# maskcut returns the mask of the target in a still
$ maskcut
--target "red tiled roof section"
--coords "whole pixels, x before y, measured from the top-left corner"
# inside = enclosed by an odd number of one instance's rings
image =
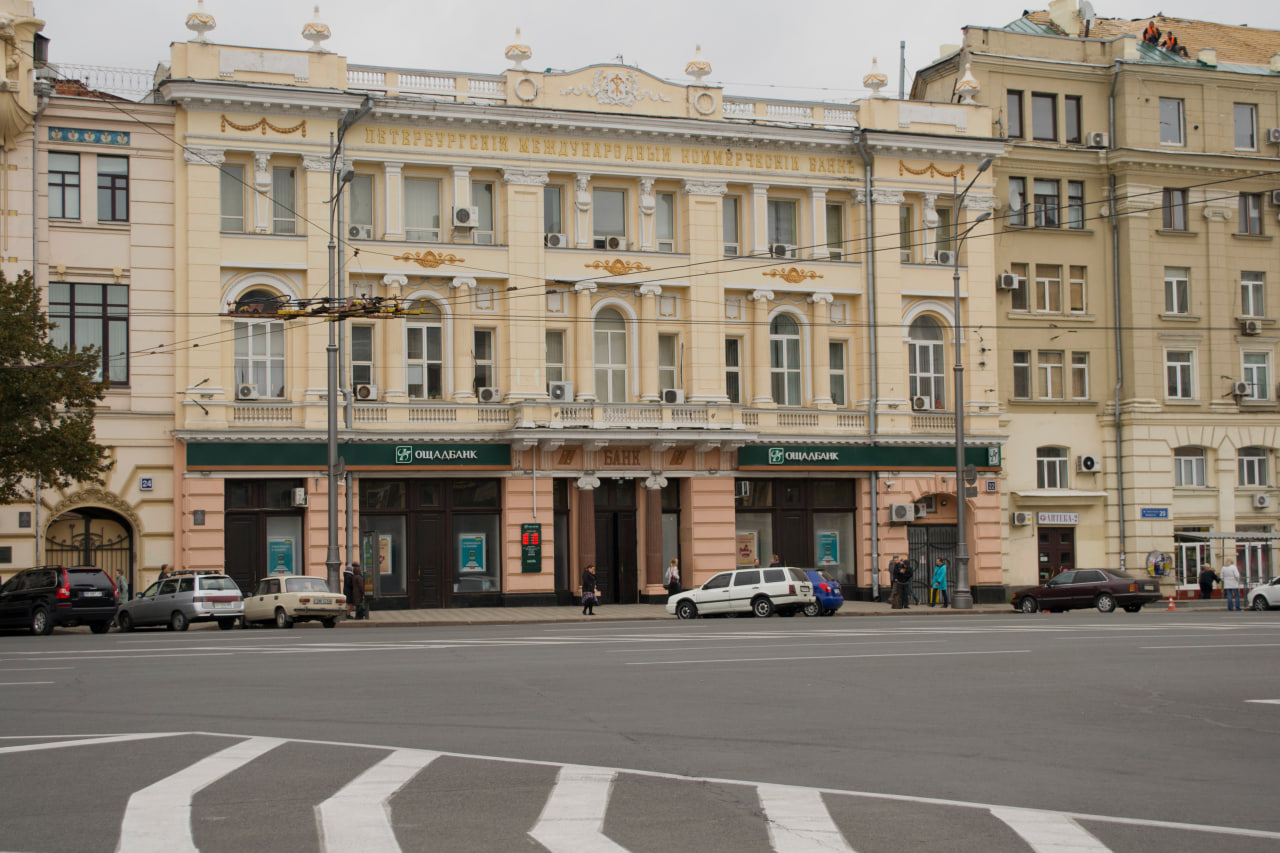
[[[104,92],[97,91],[89,88],[79,80],[63,79],[55,81],[55,94],[63,96],[93,98],[97,99],[127,102],[126,99]]]
[[[1280,52],[1280,31],[1155,15],[1151,17],[1132,20],[1097,18],[1090,29],[1090,38],[1110,39],[1132,34],[1140,37],[1150,21],[1165,34],[1172,32],[1193,60],[1201,48],[1215,48],[1219,62],[1259,65],[1268,65],[1272,56]],[[1039,25],[1056,28],[1050,21],[1048,10],[1028,13],[1027,19]],[[1084,37],[1083,24],[1076,36]]]

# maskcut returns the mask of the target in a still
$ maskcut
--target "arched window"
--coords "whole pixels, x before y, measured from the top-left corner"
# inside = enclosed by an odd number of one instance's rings
[[[909,331],[909,383],[911,398],[922,397],[929,403],[925,408],[941,409],[946,407],[943,353],[943,331],[937,320],[930,316],[924,315],[917,318],[912,324]]]
[[[284,398],[285,351],[284,342],[284,323],[278,320],[245,320],[234,322],[234,367],[237,398],[244,398],[239,389],[251,387],[257,396],[265,398]],[[263,288],[253,288],[241,295],[235,306],[235,314],[275,316],[283,297]]]
[[[409,316],[409,321],[406,325],[406,382],[409,399],[441,399],[443,395],[443,380],[444,370],[442,317],[439,309],[433,302],[423,299],[413,304],[410,310],[420,312]]]
[[[626,323],[620,312],[612,308],[605,308],[596,315],[594,326],[594,348],[595,392],[600,402],[613,403],[627,402],[627,338]]]
[[[774,318],[770,325],[770,347],[772,398],[777,405],[797,406],[801,404],[800,327],[793,317],[783,314]]]
[[[1174,449],[1175,486],[1197,486],[1202,487],[1206,485],[1206,463],[1204,447],[1185,446]]]
[[[1044,446],[1037,448],[1037,487],[1043,489],[1064,489],[1069,487],[1067,465],[1069,456],[1067,448]]]

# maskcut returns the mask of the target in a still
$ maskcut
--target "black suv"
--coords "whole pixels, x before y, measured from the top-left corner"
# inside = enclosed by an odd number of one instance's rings
[[[118,592],[107,572],[95,567],[44,566],[25,570],[11,577],[0,589],[0,629],[24,628],[37,635],[47,635],[57,626],[89,625],[93,633],[105,633],[111,625],[118,603]]]

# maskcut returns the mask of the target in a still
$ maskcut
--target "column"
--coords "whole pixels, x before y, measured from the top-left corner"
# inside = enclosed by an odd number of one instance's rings
[[[769,253],[769,248],[767,226],[767,216],[768,186],[763,184],[751,184],[751,203],[750,218],[752,230],[751,252],[755,255],[768,257]]]
[[[830,324],[830,307],[833,302],[833,295],[829,292],[819,292],[810,296],[808,301],[813,305],[811,370],[812,382],[812,402],[815,407],[826,409],[834,408],[831,395],[829,350]]]
[[[396,162],[383,162],[385,191],[384,202],[385,240],[404,240],[403,209],[403,196],[402,163]]]
[[[582,569],[596,561],[594,490],[600,485],[600,481],[591,471],[578,478],[575,484],[577,488],[577,512],[578,542],[577,553],[579,565],[570,567],[570,574],[576,588],[580,587]],[[584,447],[584,461],[586,451]]]
[[[472,359],[473,335],[473,301],[476,282],[474,278],[454,277],[449,284],[454,293],[450,301],[452,310],[453,400],[463,402],[475,402],[474,377],[474,365]]]
[[[725,299],[721,276],[691,275],[687,301],[688,333],[684,362],[686,398],[691,403],[727,402],[725,387]],[[723,198],[727,189],[725,183],[699,180],[686,180],[683,185],[687,200],[685,218],[691,264],[717,261],[723,257]]]
[[[254,173],[253,177],[254,195],[254,232],[259,233],[271,233],[271,223],[272,178],[270,168],[270,152],[260,151],[254,151]]]
[[[753,392],[750,399],[752,406],[775,406],[771,389],[771,356],[769,346],[769,303],[775,298],[771,290],[758,290],[751,293],[748,299],[754,303],[752,310],[752,326],[751,345],[748,353],[744,353],[745,361],[751,372],[751,385]]]
[[[404,366],[405,362],[405,319],[394,321],[384,320],[377,323],[384,357],[382,361],[381,379],[384,386],[384,400],[405,401],[407,394]],[[382,283],[388,296],[395,298],[402,297],[408,286],[408,276],[401,274],[388,274],[383,276]]]
[[[228,306],[222,303],[220,211],[220,167],[225,163],[225,152],[221,149],[189,147],[184,151],[185,172],[175,172],[176,183],[185,180],[187,203],[184,218],[174,223],[174,231],[189,234],[185,267],[174,266],[174,305],[182,306],[174,316],[174,341],[214,339],[220,331],[225,342],[220,345],[195,347],[179,346],[175,348],[175,388],[191,388],[205,378],[210,379],[201,390],[215,392],[217,399],[234,399],[232,323],[222,320]],[[174,407],[175,425],[182,428],[189,418],[199,424],[202,416],[198,409],[179,406]],[[225,408],[219,418],[230,419],[229,410]],[[50,269],[50,280],[56,272]]]
[[[506,321],[503,325],[500,358],[504,375],[500,388],[513,399],[547,399],[545,362],[546,348],[546,295],[544,287],[527,285],[545,281],[545,248],[543,240],[543,191],[548,175],[546,171],[505,168],[502,172],[502,198],[499,207],[508,246],[508,270],[516,287],[506,293]]]
[[[580,281],[573,286],[577,296],[576,303],[574,330],[574,347],[570,359],[574,367],[574,379],[577,399],[586,402],[592,402],[596,400],[593,365],[594,361],[592,311],[592,295],[597,292],[597,284],[593,281]]]
[[[656,203],[653,191],[653,186],[655,181],[654,177],[642,177],[639,179],[640,187],[639,212],[640,216],[640,250],[645,251],[652,251],[656,250],[655,229],[655,219]]]
[[[920,241],[923,245],[926,262],[936,262],[938,249],[937,232],[940,221],[936,206],[937,193],[925,193],[923,198],[922,215],[924,230]],[[952,230],[956,231],[960,216],[960,210],[952,210]]]
[[[644,527],[645,549],[645,562],[643,575],[640,581],[641,586],[657,584],[661,584],[664,569],[663,550],[661,491],[668,483],[667,477],[655,473],[644,480],[645,498],[645,522]],[[661,461],[661,454],[655,450],[654,460]]]
[[[451,169],[453,178],[452,199],[454,208],[470,206],[471,193],[470,182],[470,166],[455,166]],[[453,221],[452,210],[443,203],[445,199],[441,198],[443,210],[442,236],[447,242],[451,242],[454,236],[452,226]],[[470,237],[475,229],[458,229],[463,233]]]
[[[827,188],[810,188],[809,196],[811,228],[807,242],[810,247],[811,257],[815,259],[825,259],[829,257],[826,234],[826,202]]]
[[[640,321],[637,331],[640,355],[639,373],[641,402],[656,402],[660,399],[658,390],[657,301],[662,292],[661,285],[645,284],[638,288]]]
[[[575,248],[591,248],[593,244],[590,217],[592,205],[592,197],[589,188],[590,175],[586,173],[577,173],[575,177],[575,202],[574,206],[575,218]]]

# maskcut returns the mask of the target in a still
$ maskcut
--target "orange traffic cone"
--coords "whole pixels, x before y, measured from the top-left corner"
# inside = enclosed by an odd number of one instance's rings
[[[1166,611],[1176,611],[1177,609],[1175,602],[1173,597],[1171,596],[1169,600],[1169,604]]]

